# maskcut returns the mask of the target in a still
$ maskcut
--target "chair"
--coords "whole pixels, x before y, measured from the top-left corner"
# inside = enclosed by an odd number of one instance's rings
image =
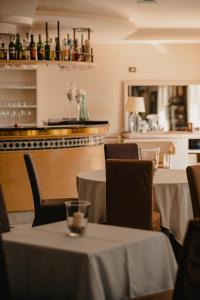
[[[133,143],[115,143],[117,144],[111,143],[113,144],[104,144],[104,149],[105,159],[139,159],[139,153],[137,144]]]
[[[173,292],[169,290],[164,292],[149,295],[142,297],[134,298],[134,300],[199,300],[200,298],[200,237],[200,217],[195,219],[189,222],[182,249],[181,253],[180,262],[176,278],[175,287]]]
[[[6,263],[4,253],[3,245],[1,237],[1,233],[0,235],[0,299],[3,300],[9,300],[11,299],[10,290],[9,284],[7,271],[6,267]]]
[[[112,225],[153,230],[160,230],[160,212],[153,212],[152,192],[153,186],[153,166],[152,161],[138,160],[130,160],[126,159],[122,160],[114,159],[107,159],[106,164],[106,223]]]
[[[28,154],[24,154],[24,159],[28,174],[32,192],[34,203],[35,216],[32,227],[33,226],[35,226],[59,221],[67,219],[66,218],[66,211],[64,202],[70,200],[76,200],[68,198],[64,199],[42,199],[41,197],[38,178],[36,172],[34,164],[30,155]]]
[[[199,165],[195,165],[189,166],[186,168],[186,172],[189,185],[190,192],[192,204],[193,212],[194,217],[200,217],[200,163]]]
[[[4,233],[10,231],[10,227],[8,217],[6,210],[5,203],[4,204],[4,199],[3,194],[2,187],[0,184],[0,233]]]

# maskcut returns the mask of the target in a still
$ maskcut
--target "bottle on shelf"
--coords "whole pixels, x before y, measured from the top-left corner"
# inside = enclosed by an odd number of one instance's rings
[[[29,48],[30,50],[30,59],[32,60],[36,60],[36,46],[34,40],[34,36],[35,35],[31,34],[31,40]]]
[[[44,45],[41,39],[41,34],[39,34],[39,39],[37,45],[37,56],[38,60],[43,60],[44,58]]]
[[[79,59],[80,54],[79,51],[78,39],[75,39],[74,42],[74,52],[73,61],[78,61]]]
[[[21,58],[23,60],[27,60],[28,59],[27,54],[26,47],[26,43],[25,38],[22,43]]]
[[[94,63],[94,59],[93,48],[91,48],[91,63]]]
[[[20,40],[20,36],[18,32],[16,35],[15,49],[16,53],[16,59],[19,60],[21,59],[21,56],[22,44]]]
[[[68,61],[69,57],[68,45],[67,40],[68,39],[64,39],[63,42],[61,53],[61,60],[64,61]]]
[[[7,58],[7,51],[5,47],[5,43],[2,43],[2,45],[0,51],[0,59],[2,60],[6,60]]]
[[[50,51],[50,60],[54,60],[55,58],[55,50],[54,52],[55,46],[53,42],[53,40],[51,37],[49,41]]]
[[[26,54],[27,60],[30,60],[30,37],[28,32],[26,33],[25,42]]]
[[[81,34],[81,44],[79,58],[78,60],[82,62],[85,61],[85,47],[83,43],[83,34]]]
[[[58,20],[57,23],[57,37],[55,39],[55,59],[56,61],[60,61],[61,59],[61,55],[60,40],[60,24]]]
[[[69,56],[69,58],[68,60],[70,61],[73,61],[74,49],[73,42],[71,38],[69,38],[68,41]]]
[[[45,56],[45,60],[49,60],[51,59],[50,56],[50,45],[49,41],[48,28],[48,24],[46,21],[45,25],[46,39],[44,48]]]
[[[60,61],[60,51],[61,53],[60,49],[60,45],[58,37],[56,37],[55,40],[55,59],[56,61]]]
[[[16,58],[16,54],[14,41],[14,37],[12,36],[10,36],[9,50],[8,48],[9,52],[9,60],[15,60]]]

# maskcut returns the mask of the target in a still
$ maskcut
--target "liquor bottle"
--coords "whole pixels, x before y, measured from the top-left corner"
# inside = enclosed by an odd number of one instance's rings
[[[78,60],[82,62],[85,61],[85,47],[83,43],[83,34],[81,34],[81,44],[79,58]]]
[[[68,61],[69,57],[68,44],[66,39],[64,39],[63,42],[61,53],[61,60],[64,61]]]
[[[26,41],[27,40],[23,39],[22,45],[21,56],[22,61],[23,60],[27,60],[28,58],[26,48]]]
[[[21,59],[21,57],[22,43],[20,41],[20,36],[17,32],[16,37],[15,47],[16,55],[16,59],[19,60]]]
[[[31,41],[29,46],[30,52],[30,59],[32,60],[36,60],[36,49],[34,40],[34,36],[35,35],[31,34]]]
[[[55,60],[59,61],[60,59],[61,61],[61,56],[60,41],[60,24],[58,20],[57,23],[57,38],[55,38]]]
[[[90,60],[90,28],[88,28],[88,38],[89,39],[85,40],[85,60],[86,62],[90,62],[91,58]]]
[[[39,34],[39,39],[37,45],[37,56],[38,60],[43,60],[44,58],[44,47],[43,43],[41,39],[41,34]]]
[[[9,51],[9,60],[15,60],[16,58],[16,54],[14,40],[13,36],[10,36]]]
[[[67,60],[72,61],[73,60],[74,52],[74,47],[73,42],[71,38],[69,38],[68,41],[69,57],[69,59]]]
[[[94,59],[93,48],[91,48],[91,63],[95,62],[94,61]]]
[[[7,59],[7,51],[5,47],[5,43],[2,43],[2,46],[0,50],[0,59],[5,60]]]
[[[50,45],[49,41],[48,28],[48,24],[46,21],[45,26],[46,36],[46,40],[44,48],[45,54],[45,60],[50,60]]]
[[[60,52],[60,46],[59,39],[57,36],[55,39],[55,60],[58,61],[60,60],[60,54],[61,50]]]
[[[78,39],[75,39],[74,42],[74,55],[73,59],[74,61],[78,61],[79,59],[80,54],[79,51]]]
[[[28,31],[26,34],[25,41],[26,54],[27,60],[30,60],[30,39]]]
[[[49,41],[50,51],[50,60],[54,60],[55,58],[55,50],[54,52],[55,46],[53,42],[53,40],[51,37]]]

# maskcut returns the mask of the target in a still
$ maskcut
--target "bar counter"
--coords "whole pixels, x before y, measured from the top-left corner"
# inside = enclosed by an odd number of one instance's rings
[[[33,210],[33,202],[31,190],[23,157],[23,153],[30,153],[34,161],[41,189],[42,198],[52,198],[73,197],[77,197],[76,180],[76,175],[83,171],[104,168],[104,158],[103,145],[105,136],[108,130],[109,125],[107,121],[89,121],[87,122],[74,122],[62,125],[62,124],[39,127],[4,127],[0,128],[0,169],[1,167],[0,180],[4,194],[7,210],[10,212]]]

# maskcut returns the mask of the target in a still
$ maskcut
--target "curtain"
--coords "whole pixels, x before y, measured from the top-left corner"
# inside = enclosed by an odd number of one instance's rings
[[[159,86],[158,89],[158,100],[157,105],[158,109],[159,121],[160,126],[166,131],[167,131],[170,129],[169,118],[169,110],[168,112],[169,99],[171,96],[172,91],[170,86]]]
[[[194,127],[200,127],[200,85],[189,85],[187,89],[187,116],[188,122],[192,122]]]

